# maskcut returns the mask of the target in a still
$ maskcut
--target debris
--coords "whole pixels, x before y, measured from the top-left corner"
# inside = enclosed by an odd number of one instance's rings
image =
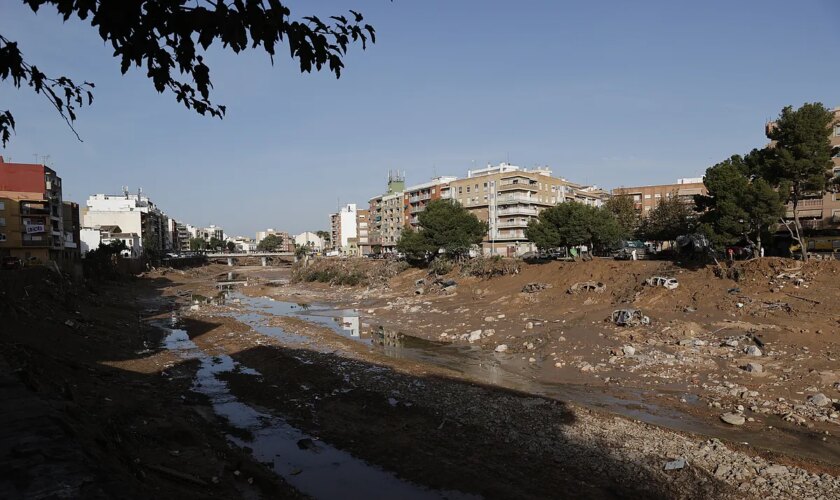
[[[645,283],[649,286],[655,287],[660,286],[670,290],[676,289],[679,285],[677,279],[659,276],[654,276],[646,279]]]
[[[622,348],[623,355],[627,356],[631,356],[635,355],[635,351],[636,351],[634,347],[629,345],[627,345]]]
[[[650,317],[643,315],[641,311],[637,309],[616,309],[611,316],[611,321],[619,326],[635,326],[639,324],[646,325],[650,324]]]
[[[483,330],[479,329],[473,331],[469,333],[468,342],[472,343],[481,339],[482,337],[482,331]]]
[[[572,285],[566,292],[570,294],[575,294],[585,292],[599,293],[603,293],[606,289],[606,285],[604,283],[595,281],[588,281],[584,282],[579,282]]]
[[[746,420],[744,416],[737,413],[729,413],[725,413],[720,416],[720,419],[724,422],[731,425],[738,426],[743,425]]]
[[[743,369],[748,372],[752,373],[759,374],[763,373],[763,367],[761,364],[757,363],[753,363],[751,362],[744,366]]]
[[[808,397],[807,400],[810,404],[821,407],[830,405],[833,401],[822,393],[818,393]]]
[[[500,344],[495,348],[495,352],[496,352],[500,353],[505,352],[508,350],[508,346],[505,344]]]
[[[172,469],[164,466],[153,464],[145,464],[146,467],[154,471],[161,473],[170,477],[182,480],[194,484],[202,486],[208,486],[207,482],[195,476]]]
[[[664,465],[664,470],[668,471],[671,470],[679,470],[684,468],[687,464],[686,458],[680,458],[673,461],[667,462]]]
[[[546,283],[542,283],[532,282],[534,283],[529,283],[522,287],[522,293],[535,293],[542,290],[552,288],[552,285]]]
[[[821,302],[816,300],[803,297],[789,293],[785,293],[785,295],[801,300],[809,302],[817,305],[821,304]]]

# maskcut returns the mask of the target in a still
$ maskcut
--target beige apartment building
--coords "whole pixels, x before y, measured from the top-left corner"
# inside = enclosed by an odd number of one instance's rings
[[[457,201],[481,220],[487,222],[489,227],[488,233],[482,245],[485,254],[512,256],[535,250],[534,246],[525,236],[525,230],[530,220],[535,219],[543,209],[565,202],[578,202],[600,207],[608,196],[606,192],[594,186],[585,187],[554,176],[549,168],[526,169],[505,163],[494,166],[469,171],[466,178],[454,180],[449,183],[448,197]]]
[[[699,194],[704,195],[709,194],[701,178],[688,178],[678,179],[676,183],[670,184],[615,188],[611,191],[613,196],[632,196],[636,211],[643,218],[659,204],[660,200],[677,197],[686,203],[694,207],[694,196]]]

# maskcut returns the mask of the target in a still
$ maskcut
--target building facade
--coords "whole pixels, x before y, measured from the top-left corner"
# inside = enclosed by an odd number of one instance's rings
[[[631,187],[620,187],[612,190],[612,196],[628,196],[632,197],[636,211],[640,217],[644,217],[659,204],[660,200],[676,197],[688,205],[694,207],[694,195],[707,195],[708,191],[703,183],[702,177],[698,178],[687,178],[679,179],[673,184],[654,185]]]
[[[295,245],[310,249],[311,251],[318,252],[324,251],[325,245],[325,240],[316,234],[317,233],[307,231],[299,234],[294,237],[294,241]]]
[[[456,177],[444,176],[434,178],[429,182],[405,188],[403,195],[404,216],[403,227],[411,227],[416,229],[419,225],[418,216],[430,202],[441,198],[444,193],[448,194],[449,183],[457,179]]]
[[[530,221],[538,216],[542,210],[562,202],[579,202],[599,207],[607,199],[607,193],[593,186],[585,187],[554,176],[549,168],[524,169],[504,162],[495,166],[489,165],[485,168],[468,171],[467,177],[450,181],[448,185],[448,197],[456,201],[483,221],[488,222],[488,233],[482,245],[484,254],[514,256],[535,250],[535,246],[525,237],[525,229]]]
[[[54,170],[42,164],[30,164],[6,162],[0,155],[0,256],[12,256],[19,257],[28,261],[44,263],[51,260],[61,264],[65,254],[65,231],[64,218],[65,210],[62,197],[62,182]]]
[[[152,251],[161,256],[166,252],[166,217],[146,195],[140,190],[135,194],[124,188],[123,195],[96,194],[89,197],[87,201],[87,206],[82,213],[83,227],[95,229],[102,226],[117,226],[121,228],[124,234],[138,235],[141,255],[147,251]]]
[[[348,204],[340,208],[338,212],[330,215],[331,252],[335,254],[350,254],[351,250],[351,244],[358,246],[358,210],[356,204]],[[365,210],[369,214],[369,211]]]
[[[369,237],[372,253],[393,252],[400,232],[404,223],[404,204],[402,196],[405,189],[405,174],[398,171],[389,171],[386,192],[369,200],[370,221],[369,226]],[[402,214],[397,210],[398,206],[403,206]]]

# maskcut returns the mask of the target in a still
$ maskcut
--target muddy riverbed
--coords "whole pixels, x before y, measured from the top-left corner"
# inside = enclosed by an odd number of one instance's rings
[[[348,308],[308,299],[296,302],[260,295],[255,288],[224,284],[227,292],[212,298],[211,283],[195,280],[177,286],[185,321],[182,329],[193,342],[187,351],[204,351],[209,360],[220,359],[217,370],[200,371],[224,387],[222,399],[232,398],[242,409],[234,414],[216,413],[232,427],[228,438],[304,492],[323,498],[331,497],[319,478],[335,473],[370,479],[344,482],[351,488],[393,484],[422,496],[455,498],[461,496],[544,498],[560,487],[597,497],[638,496],[686,497],[712,493],[716,496],[783,496],[795,491],[836,492],[836,442],[820,434],[777,426],[765,429],[732,428],[708,418],[707,406],[689,391],[601,386],[547,380],[535,363],[514,353],[499,353],[477,346],[427,340],[367,313],[364,307]],[[664,463],[685,458],[689,466],[665,472]],[[776,475],[773,463],[784,464],[786,474]],[[215,325],[209,334],[201,323]],[[631,420],[609,418],[612,413]]]

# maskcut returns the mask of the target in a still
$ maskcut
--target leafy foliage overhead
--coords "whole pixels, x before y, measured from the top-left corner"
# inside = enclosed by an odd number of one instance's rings
[[[210,71],[203,54],[215,43],[235,53],[260,48],[274,60],[278,44],[286,43],[291,58],[297,61],[301,72],[326,69],[339,78],[344,67],[343,59],[350,45],[359,41],[365,49],[368,41],[375,42],[375,32],[360,13],[350,10],[348,15],[330,16],[328,22],[312,15],[293,20],[290,9],[280,0],[127,0],[115,1],[93,0],[21,0],[36,13],[44,6],[53,6],[65,21],[75,18],[87,22],[96,29],[102,40],[112,47],[124,75],[132,66],[143,67],[158,92],[172,91],[177,101],[203,115],[223,118],[226,106],[213,104],[210,99],[211,80]],[[0,82],[9,79],[16,88],[28,84],[36,93],[43,94],[72,128],[77,108],[92,102],[91,83],[78,84],[66,77],[49,77],[36,66],[26,62],[17,43],[0,35]],[[0,139],[5,146],[16,125],[10,110],[0,111]]]

